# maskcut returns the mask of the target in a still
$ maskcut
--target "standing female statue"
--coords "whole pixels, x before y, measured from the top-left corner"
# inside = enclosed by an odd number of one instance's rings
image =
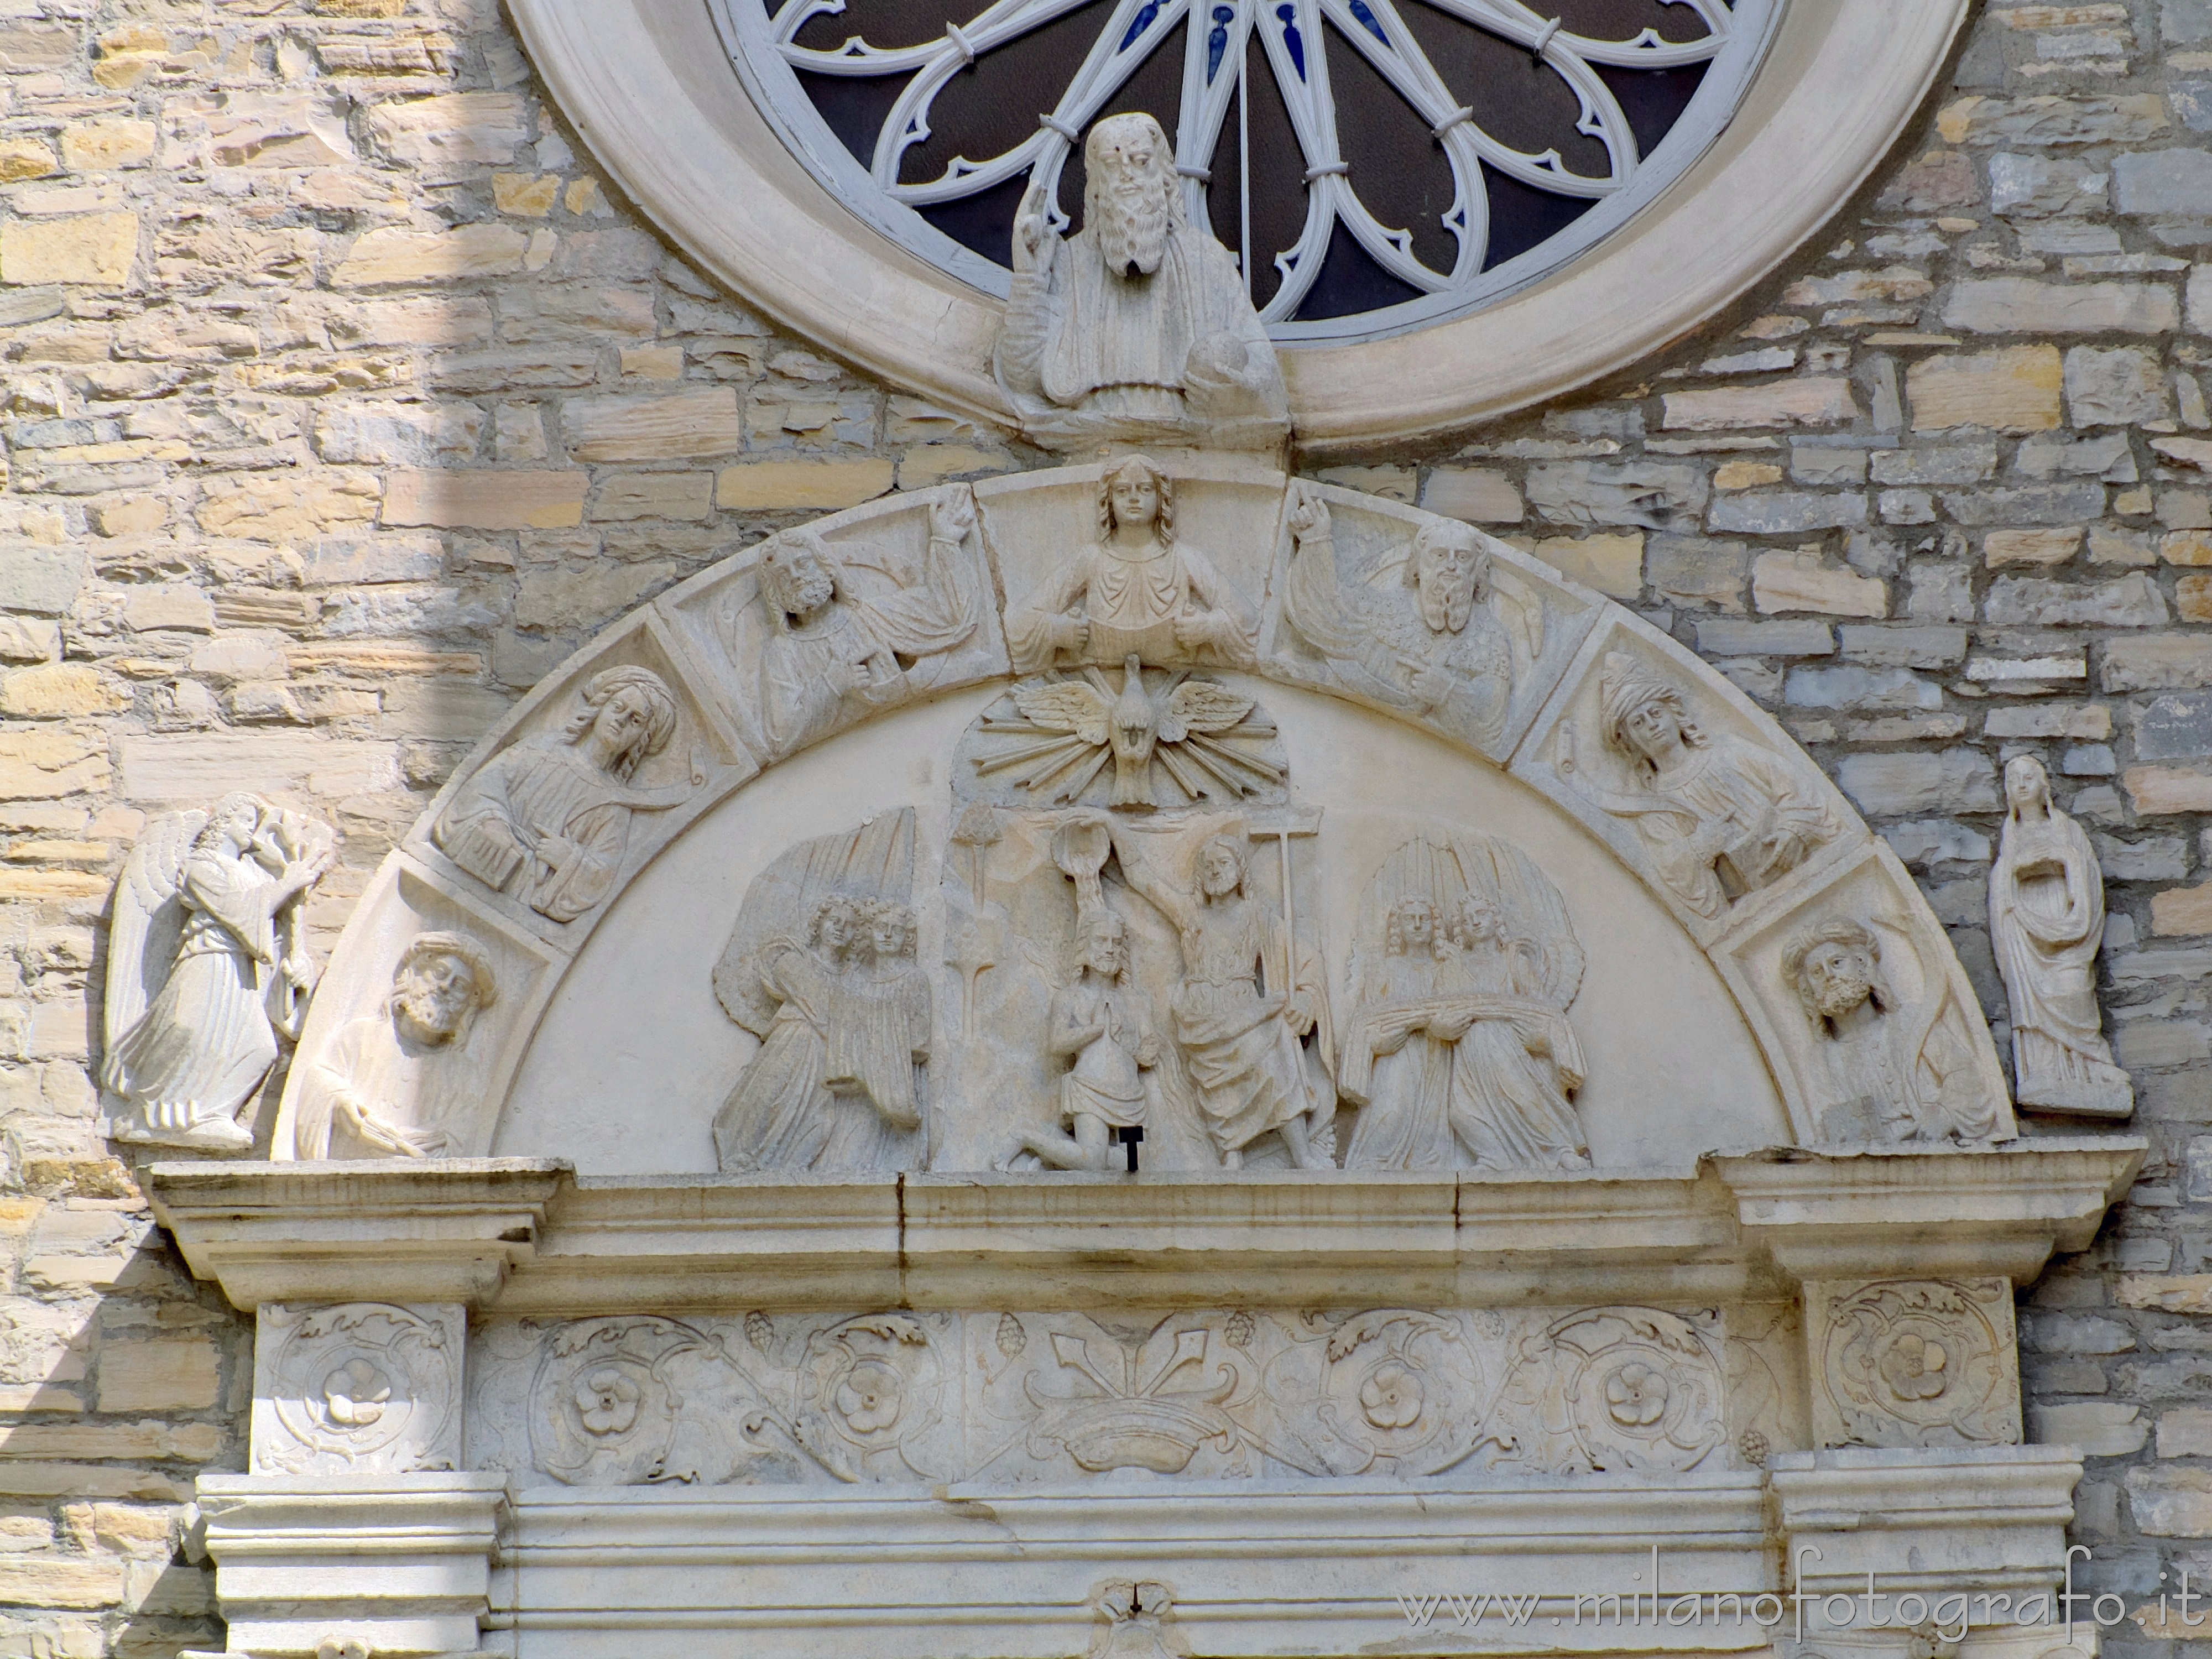
[[[2101,873],[2086,835],[2073,819],[2053,805],[2046,771],[2033,757],[2018,757],[2008,763],[2005,776],[2008,811],[1989,890],[1992,944],[2006,988],[2012,1025],[2016,1098],[2022,1106],[2101,1116],[2127,1116],[2133,1108],[2130,1079],[2117,1066],[2102,1032],[2094,984],[2094,960],[2102,941],[2105,914]]]

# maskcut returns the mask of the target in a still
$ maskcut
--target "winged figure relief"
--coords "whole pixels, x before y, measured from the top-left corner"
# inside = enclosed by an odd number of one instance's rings
[[[1144,810],[1204,798],[1233,801],[1282,787],[1285,771],[1258,747],[1276,734],[1251,697],[1216,682],[1176,671],[1157,686],[1148,685],[1137,655],[1126,659],[1118,689],[1096,666],[1085,668],[1078,677],[1029,684],[1012,691],[1017,718],[986,717],[984,732],[1015,739],[975,763],[982,776],[1012,773],[1020,787],[1057,803],[1075,802],[1112,763],[1110,806]],[[1158,781],[1163,774],[1182,799],[1163,803]]]

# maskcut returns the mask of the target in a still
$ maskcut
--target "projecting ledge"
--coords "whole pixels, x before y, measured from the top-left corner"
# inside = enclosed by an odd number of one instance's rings
[[[584,1178],[550,1161],[155,1164],[147,1174],[154,1206],[198,1274],[219,1280],[237,1305],[353,1299],[457,1303],[523,1312],[745,1305],[973,1306],[1018,1276],[1030,1306],[1200,1303],[1231,1291],[1249,1302],[1294,1306],[1375,1297],[1471,1305],[1577,1297],[1585,1281],[1616,1297],[1713,1298],[1790,1291],[1799,1279],[1938,1274],[2033,1279],[2054,1250],[2082,1249],[2143,1159],[2140,1138],[2031,1139],[1989,1151],[1767,1152],[1706,1158],[1694,1167],[1516,1177],[1318,1174],[921,1176],[872,1179],[691,1176]]]

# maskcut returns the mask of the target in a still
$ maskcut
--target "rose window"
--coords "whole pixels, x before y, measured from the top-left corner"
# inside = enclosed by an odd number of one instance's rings
[[[1388,334],[1463,313],[1553,270],[1627,221],[1695,160],[1727,125],[1757,66],[1781,2],[1775,0],[999,0],[977,12],[971,0],[712,0],[732,60],[790,149],[847,206],[933,264],[988,292],[1006,295],[1014,214],[1032,184],[1042,189],[1056,226],[1081,228],[1084,132],[1103,114],[1147,110],[1172,137],[1188,211],[1241,259],[1255,302],[1279,340],[1344,341]]]

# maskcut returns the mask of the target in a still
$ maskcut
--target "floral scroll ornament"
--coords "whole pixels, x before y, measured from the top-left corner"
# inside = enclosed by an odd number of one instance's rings
[[[443,1321],[393,1304],[349,1304],[306,1311],[265,1304],[261,1314],[264,1357],[258,1372],[253,1445],[254,1469],[292,1473],[403,1472],[455,1468],[459,1455],[457,1334]]]
[[[939,1423],[946,1382],[942,1361],[926,1323],[908,1315],[886,1313],[848,1320],[815,1334],[808,1341],[799,1379],[801,1402],[793,1429],[804,1449],[836,1478],[854,1482],[930,1476],[933,1472],[923,1443]]]
[[[1327,1341],[1318,1417],[1336,1436],[1357,1451],[1340,1473],[1386,1472],[1408,1475],[1437,1474],[1468,1455],[1470,1435],[1486,1402],[1486,1366],[1454,1323],[1433,1315],[1399,1309],[1362,1313],[1334,1329]]]
[[[1817,1322],[1821,1439],[1831,1445],[1929,1447],[2014,1443],[2022,1434],[2018,1385],[2010,1364],[2009,1288],[2000,1282],[1891,1281],[1868,1285],[1834,1297]]]
[[[1566,1419],[1579,1453],[1592,1469],[1685,1471],[1697,1467],[1726,1441],[1722,1410],[1724,1393],[1721,1364],[1698,1328],[1676,1315],[1647,1308],[1613,1308],[1586,1311],[1561,1321],[1548,1332],[1552,1395]]]
[[[672,1366],[686,1356],[711,1360],[711,1340],[687,1326],[657,1317],[576,1321],[557,1328],[546,1344],[532,1392],[531,1437],[537,1465],[560,1482],[580,1486],[616,1486],[687,1480],[688,1470],[671,1468],[672,1448],[684,1394],[672,1379]]]

